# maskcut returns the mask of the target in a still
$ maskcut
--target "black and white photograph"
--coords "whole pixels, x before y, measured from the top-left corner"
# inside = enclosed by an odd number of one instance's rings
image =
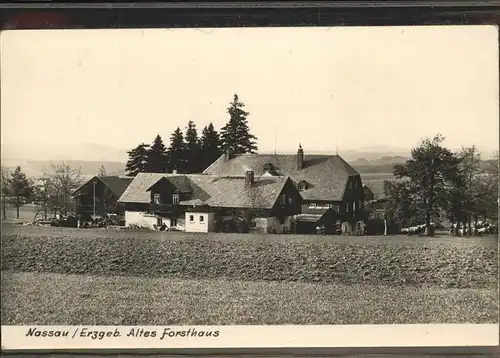
[[[384,27],[320,27],[54,30],[4,31],[1,36],[1,270],[2,325],[98,326],[237,326],[448,324],[498,324],[498,171],[499,129],[498,28],[491,26],[390,26]]]

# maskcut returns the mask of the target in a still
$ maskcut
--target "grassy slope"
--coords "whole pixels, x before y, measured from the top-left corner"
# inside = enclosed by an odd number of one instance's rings
[[[419,290],[409,287],[392,287],[361,285],[331,285],[292,283],[228,281],[222,280],[190,280],[162,278],[100,277],[100,276],[2,272],[2,324],[101,325],[171,325],[282,324],[387,324],[436,323],[498,323],[497,291],[492,289],[444,289],[436,288]]]

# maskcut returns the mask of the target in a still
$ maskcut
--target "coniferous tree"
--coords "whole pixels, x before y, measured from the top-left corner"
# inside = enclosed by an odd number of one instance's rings
[[[33,184],[26,176],[21,170],[21,166],[17,166],[8,179],[7,186],[9,195],[8,200],[12,206],[16,207],[16,218],[19,219],[20,215],[20,207],[32,200],[33,192]]]
[[[142,143],[135,148],[128,152],[129,159],[126,164],[127,175],[132,176],[136,176],[140,172],[147,172],[148,166],[148,145]]]
[[[176,170],[180,173],[184,173],[186,170],[186,158],[185,160],[186,152],[186,148],[183,134],[179,127],[171,134],[170,140],[170,144],[167,153],[168,163],[168,167],[169,171]]]
[[[184,139],[185,139],[186,153],[185,157],[186,161],[186,173],[197,173],[201,171],[201,151],[200,142],[197,131],[195,123],[189,120]]]
[[[244,110],[245,105],[239,99],[237,94],[234,94],[233,100],[227,110],[230,116],[229,122],[221,129],[221,137],[223,149],[225,150],[229,149],[232,153],[236,154],[253,153],[257,151],[256,138],[249,130],[247,117],[250,113]]]
[[[166,148],[160,135],[157,135],[153,143],[150,147],[147,153],[147,159],[148,163],[147,166],[148,172],[157,173],[162,173],[166,172],[167,168],[167,157]]]
[[[221,146],[220,138],[218,132],[214,128],[213,124],[211,123],[203,128],[200,140],[201,144],[202,158],[202,170],[206,169],[209,166],[216,160],[219,158],[222,153]]]

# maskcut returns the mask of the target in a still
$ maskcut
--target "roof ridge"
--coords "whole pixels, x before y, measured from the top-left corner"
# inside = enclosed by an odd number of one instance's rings
[[[203,171],[201,174],[206,174],[206,172],[207,172],[215,165],[219,163],[221,159],[225,157],[225,153],[223,153],[219,158],[214,161],[211,165],[204,170]]]

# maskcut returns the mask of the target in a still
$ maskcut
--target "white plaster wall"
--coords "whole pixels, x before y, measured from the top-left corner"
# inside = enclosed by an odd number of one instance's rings
[[[292,217],[286,217],[282,225],[277,217],[269,217],[265,218],[257,218],[253,220],[256,224],[256,228],[260,229],[264,228],[265,233],[266,232],[272,233],[274,229],[278,235],[284,233],[286,227],[290,233],[291,227],[291,223]]]
[[[343,222],[342,225],[342,233],[344,234],[351,235],[353,231],[352,225],[348,222]]]
[[[136,225],[142,227],[146,227],[150,229],[154,229],[154,225],[158,224],[157,223],[157,217],[143,212],[127,211],[125,213],[125,225],[127,226]]]
[[[185,232],[206,232],[213,231],[215,226],[214,219],[214,215],[215,214],[211,213],[185,212]],[[190,216],[193,216],[193,221],[190,220]],[[200,221],[200,217],[203,217],[203,222]]]

